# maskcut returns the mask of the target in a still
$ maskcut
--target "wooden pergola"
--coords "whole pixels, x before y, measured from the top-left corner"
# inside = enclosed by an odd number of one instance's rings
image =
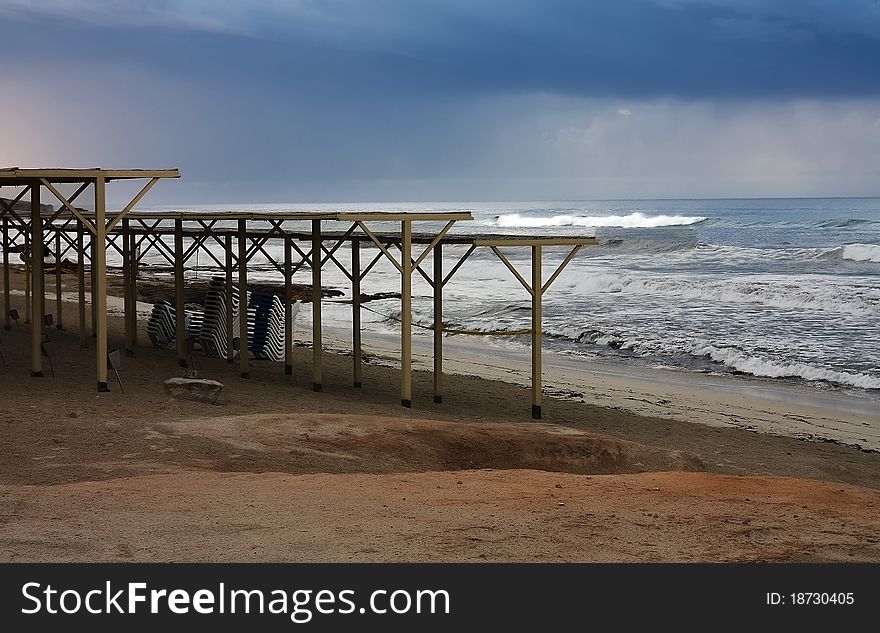
[[[181,177],[177,169],[151,170],[59,169],[33,169],[7,168],[0,170],[0,186],[22,187],[12,204],[3,204],[4,234],[5,293],[7,301],[6,311],[8,320],[8,258],[7,215],[17,220],[22,228],[30,228],[30,238],[33,288],[31,297],[32,329],[32,377],[43,376],[41,351],[44,306],[43,247],[45,218],[41,214],[41,191],[43,186],[54,195],[62,205],[61,209],[47,220],[51,222],[65,210],[75,217],[81,235],[83,226],[91,234],[93,244],[105,246],[93,250],[92,266],[94,283],[92,300],[96,319],[95,330],[97,340],[96,361],[97,391],[108,391],[107,364],[106,237],[160,179]],[[106,205],[106,187],[108,183],[123,180],[147,180],[138,194],[120,211],[108,213]],[[92,184],[94,191],[94,212],[92,217],[87,217],[71,203]],[[22,217],[15,213],[14,204],[30,192],[30,214]],[[79,184],[75,193],[67,198],[56,187],[61,184]]]
[[[32,244],[32,292],[28,309],[32,316],[32,376],[42,376],[40,347],[45,309],[42,248],[47,232],[54,241],[57,261],[71,251],[78,258],[79,324],[81,346],[87,346],[84,262],[89,259],[92,278],[92,331],[97,339],[97,390],[107,392],[107,325],[106,252],[114,248],[123,262],[124,348],[132,356],[137,345],[137,269],[148,252],[160,255],[174,271],[175,306],[184,306],[184,274],[188,261],[202,254],[226,274],[227,306],[232,304],[233,281],[237,281],[239,305],[247,305],[248,268],[254,257],[263,257],[285,280],[285,374],[292,375],[292,278],[301,268],[309,267],[312,279],[312,389],[322,391],[322,269],[333,263],[351,283],[353,367],[354,386],[362,386],[361,319],[361,283],[377,262],[385,257],[400,273],[401,314],[400,323],[401,405],[412,406],[412,274],[417,271],[432,287],[434,316],[434,402],[442,402],[443,289],[478,247],[490,248],[531,296],[531,338],[532,418],[541,419],[542,296],[583,245],[595,243],[592,237],[481,235],[449,233],[457,221],[473,219],[469,212],[410,213],[388,212],[343,213],[306,211],[286,212],[190,212],[138,211],[133,208],[160,178],[179,178],[178,170],[56,170],[0,169],[0,187],[22,187],[11,203],[0,202],[3,235],[6,324],[9,328],[9,261],[10,231],[16,231]],[[146,178],[146,185],[121,211],[107,213],[104,190],[107,181]],[[542,278],[544,247],[570,247],[570,251],[546,282]],[[530,249],[531,280],[526,280],[501,250],[513,247]],[[247,320],[241,317],[238,330],[240,375],[249,377]],[[176,348],[179,365],[188,366],[184,311],[177,309]],[[461,245],[467,249],[448,272],[443,270],[443,245]],[[40,190],[45,186],[62,205],[57,211],[40,213]],[[90,184],[95,186],[94,212],[76,208],[74,202]],[[227,360],[235,361],[231,311],[227,311]],[[350,269],[337,258],[338,250],[347,243],[352,251]],[[56,266],[57,323],[61,326],[60,266]],[[375,247],[378,251],[364,268],[361,264],[362,246]],[[17,214],[14,207],[30,192],[30,214]],[[79,185],[72,195],[66,198],[56,186],[67,182]],[[281,244],[283,257],[272,256],[267,249],[268,243]],[[345,230],[324,230],[327,222],[345,226]],[[435,230],[414,232],[413,226],[431,227]],[[429,273],[424,265],[430,254],[433,266]],[[388,223],[399,225],[399,231],[388,232]],[[222,249],[223,260],[215,253]]]

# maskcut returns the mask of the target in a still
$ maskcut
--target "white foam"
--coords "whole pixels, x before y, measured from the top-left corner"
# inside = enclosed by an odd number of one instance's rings
[[[849,260],[863,262],[871,262],[880,263],[880,245],[870,244],[850,244],[843,247],[841,258]]]
[[[809,278],[800,283],[793,277],[782,279],[770,276],[741,277],[722,280],[709,279],[701,280],[690,278],[633,276],[625,275],[595,274],[577,280],[569,287],[581,296],[587,296],[594,293],[622,293],[670,296],[681,298],[767,306],[785,309],[830,312],[849,315],[867,316],[880,314],[880,293],[873,289],[845,284],[829,285],[830,281],[826,279],[821,280],[825,285]]]
[[[798,362],[776,362],[748,355],[738,350],[730,348],[717,348],[711,345],[704,345],[692,350],[695,355],[706,355],[714,361],[719,362],[738,371],[758,376],[771,377],[797,377],[812,381],[825,381],[867,389],[880,389],[880,378],[864,374],[839,371],[816,367]]]
[[[559,215],[548,217],[539,217],[523,215],[516,213],[499,216],[495,222],[496,226],[504,228],[529,228],[552,227],[606,227],[629,228],[648,228],[689,225],[704,221],[705,217],[696,216],[664,215],[648,216],[640,212],[635,212],[627,215],[593,216]]]

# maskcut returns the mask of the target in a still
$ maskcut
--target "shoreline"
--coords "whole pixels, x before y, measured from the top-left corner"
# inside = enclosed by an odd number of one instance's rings
[[[880,402],[830,390],[824,392],[806,385],[773,382],[759,377],[699,373],[676,368],[642,367],[560,354],[543,350],[543,397],[624,411],[641,416],[661,418],[722,428],[736,428],[765,434],[819,442],[832,442],[870,452],[880,452]],[[475,345],[469,342],[483,337],[444,336],[444,376],[471,376],[523,387],[530,387],[530,349],[491,344]],[[384,326],[371,331],[367,323],[362,332],[362,347],[365,364],[378,364],[393,368],[399,368],[399,339]],[[412,367],[415,372],[433,373],[432,333],[414,327],[412,341]],[[325,316],[323,344],[325,352],[351,356],[351,328],[335,325]],[[294,320],[295,347],[311,346],[311,312],[307,302]],[[152,309],[152,303],[137,301],[138,329],[143,331]],[[108,294],[108,313],[111,317],[123,315],[123,298]],[[13,282],[12,297],[22,297],[21,272],[12,267]],[[78,299],[77,291],[65,290],[62,282],[62,301],[75,306]],[[54,288],[46,294],[47,307],[54,305],[55,295]],[[140,331],[139,340],[142,345],[149,339]],[[523,397],[522,410],[526,411],[528,400]],[[90,292],[86,290],[86,303],[89,310]],[[64,314],[76,314],[71,307]],[[455,394],[443,394],[447,399]]]
[[[545,397],[622,410],[638,415],[672,419],[720,427],[729,427],[813,441],[831,441],[873,452],[880,452],[880,403],[831,391],[823,393],[804,385],[773,383],[759,378],[702,374],[679,369],[637,367],[561,355],[545,350],[543,358],[543,389]],[[446,336],[444,340],[444,374],[471,376],[526,387],[530,385],[530,351],[526,348],[471,345],[462,338]],[[386,332],[363,333],[362,349],[373,361],[398,368],[399,340]],[[431,335],[419,332],[413,335],[412,369],[430,373],[434,369]],[[325,324],[324,349],[351,354],[350,334],[341,329]],[[295,326],[295,337],[305,343],[310,343],[310,320]]]

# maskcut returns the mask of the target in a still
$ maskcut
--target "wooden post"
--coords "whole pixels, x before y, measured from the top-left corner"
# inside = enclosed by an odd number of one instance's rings
[[[8,218],[4,217],[2,221],[3,241],[4,283],[4,330],[11,330],[10,303],[10,293],[9,250],[10,246],[9,239],[9,223]]]
[[[542,275],[542,245],[532,245],[532,278],[531,282],[532,298],[532,379],[532,419],[542,419]]]
[[[124,322],[124,343],[126,356],[132,356],[134,352],[133,333],[133,327],[136,327],[136,321],[133,322],[131,317],[135,308],[134,303],[131,298],[132,289],[131,284],[131,274],[132,264],[131,260],[132,250],[129,220],[123,217],[122,223],[123,229],[122,234],[123,246],[122,250],[123,266],[123,300]]]
[[[45,333],[46,327],[45,321],[46,309],[46,290],[47,286],[46,277],[47,275],[45,263],[45,258],[47,251],[45,241],[45,235],[44,231],[45,227],[41,218],[40,223],[40,244],[41,264],[40,273],[41,277],[40,281],[39,306],[39,313],[37,317],[41,324],[42,331]]]
[[[178,359],[180,367],[188,367],[186,339],[185,312],[184,274],[183,234],[182,219],[176,219],[174,240],[175,250],[175,288],[176,344]]]
[[[225,270],[226,280],[225,289],[226,307],[227,355],[227,360],[230,364],[234,361],[234,343],[235,333],[233,332],[234,324],[233,293],[233,267],[232,244],[232,235],[227,235],[225,239]]]
[[[290,236],[285,235],[283,240],[284,250],[285,300],[284,298],[285,312],[285,375],[292,376],[293,321],[292,300],[292,265],[291,240]]]
[[[433,402],[442,404],[442,372],[443,360],[442,356],[443,340],[443,311],[442,306],[443,276],[442,244],[438,242],[433,249],[433,306],[434,310],[433,357]]]
[[[320,393],[323,389],[322,382],[322,334],[321,311],[321,258],[322,252],[321,219],[312,220],[312,295],[313,329],[312,337],[313,347],[313,390]]]
[[[84,268],[85,264],[84,243],[84,228],[81,221],[77,219],[77,235],[78,277],[78,296],[80,347],[85,348],[88,344],[87,339],[86,320],[85,297],[85,275]]]
[[[352,334],[354,387],[358,388],[362,387],[362,353],[361,330],[361,291],[360,284],[361,278],[360,255],[360,241],[352,238],[351,247],[352,299]]]
[[[107,375],[107,350],[108,338],[107,315],[106,276],[106,193],[105,189],[106,183],[104,176],[97,176],[95,183],[95,224],[96,232],[94,236],[95,250],[95,259],[93,263],[94,274],[96,281],[93,291],[92,303],[96,318],[96,324],[97,388],[99,392],[109,391]]]
[[[411,346],[412,342],[411,335],[412,308],[411,304],[412,236],[412,221],[404,219],[401,223],[401,349],[401,405],[408,408],[412,406],[411,363]]]
[[[56,330],[63,330],[63,321],[62,314],[63,310],[62,293],[61,252],[61,240],[60,236],[61,228],[55,230],[55,264],[56,272],[55,276],[56,294]]]
[[[245,219],[238,219],[238,244],[239,252],[238,261],[239,283],[239,350],[240,374],[242,378],[249,378],[249,348],[247,328],[248,316],[247,285],[247,224]]]
[[[25,324],[29,324],[32,322],[31,317],[32,304],[31,297],[32,265],[26,260],[32,256],[30,244],[31,244],[31,233],[26,230],[24,231],[25,237],[24,253],[25,255],[25,280],[24,278],[25,287],[24,291],[25,295]]]
[[[95,234],[90,234],[90,248],[91,252],[90,265],[90,287],[91,309],[92,331],[92,336],[97,338],[97,316],[95,296],[97,284],[97,240]]]
[[[138,256],[137,241],[137,236],[131,232],[129,238],[130,242],[129,247],[130,259],[129,272],[130,278],[127,283],[130,287],[131,312],[130,343],[132,351],[138,346],[138,324],[137,301]]]
[[[44,322],[43,317],[42,303],[44,298],[43,253],[43,230],[40,205],[40,185],[38,182],[31,185],[31,240],[32,246],[30,254],[33,284],[31,313],[32,339],[31,343],[32,361],[31,377],[42,377],[41,352],[42,335]]]

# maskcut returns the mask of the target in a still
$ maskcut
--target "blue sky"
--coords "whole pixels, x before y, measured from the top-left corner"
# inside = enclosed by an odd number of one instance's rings
[[[880,2],[869,0],[295,0],[246,1],[0,0],[5,52],[0,77],[5,96],[0,105],[0,165],[180,167],[185,179],[156,191],[159,201],[202,202],[368,201],[743,196],[880,195]]]

